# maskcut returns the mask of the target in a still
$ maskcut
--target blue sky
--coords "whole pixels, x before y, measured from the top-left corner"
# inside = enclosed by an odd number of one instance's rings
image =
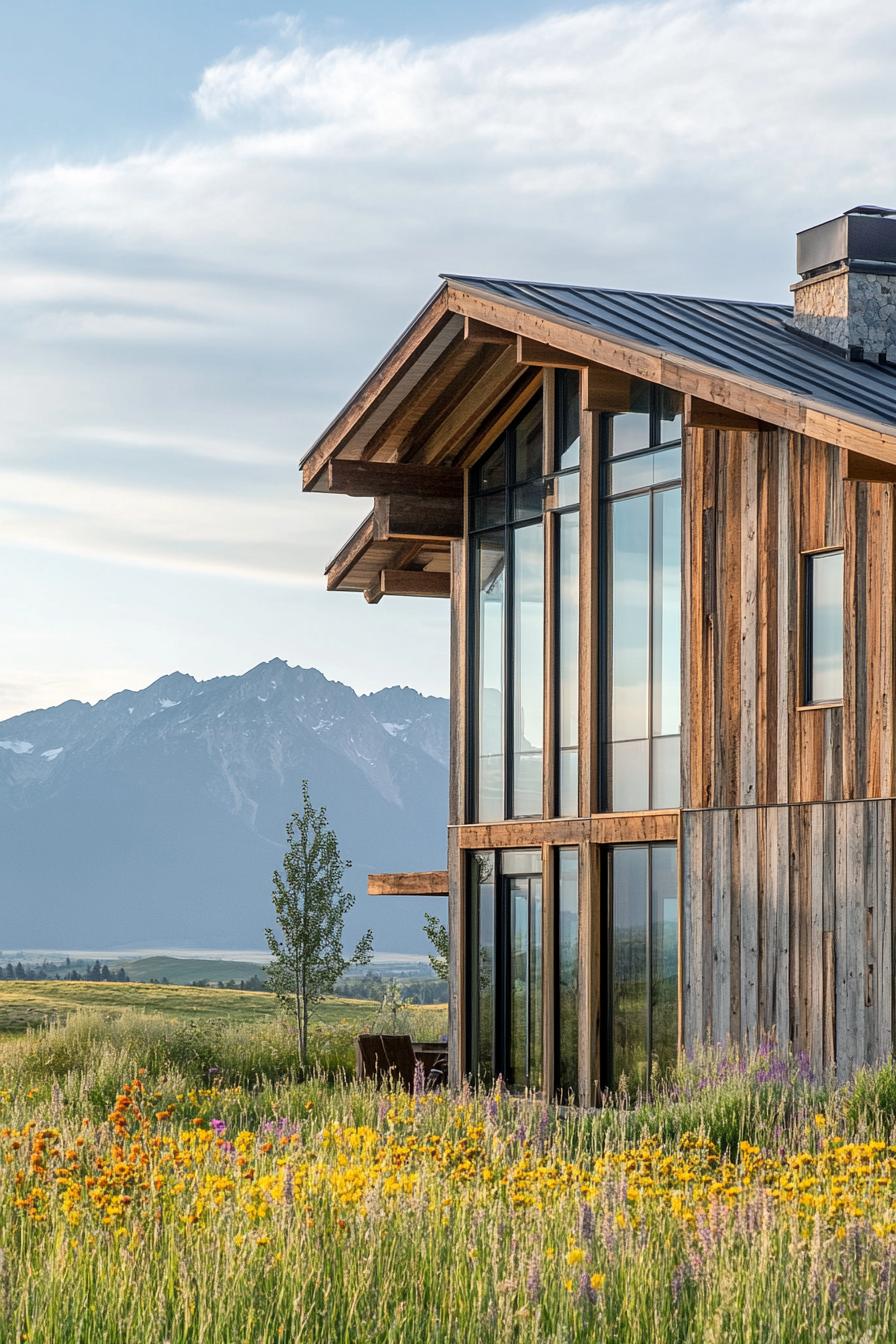
[[[441,269],[782,300],[793,277],[794,231],[862,200],[896,205],[896,123],[880,110],[890,106],[896,18],[889,0],[849,10],[838,0],[640,0],[595,4],[338,5],[279,14],[245,0],[106,4],[32,0],[0,17],[0,640],[0,717],[72,696],[93,699],[179,668],[201,677],[240,670],[274,655],[317,667],[364,690],[399,681],[442,693],[448,685],[446,604],[395,599],[369,609],[358,596],[324,594],[321,570],[363,513],[362,502],[299,495],[300,455],[435,287]]]

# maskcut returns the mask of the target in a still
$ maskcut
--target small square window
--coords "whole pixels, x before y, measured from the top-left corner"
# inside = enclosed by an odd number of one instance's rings
[[[805,646],[804,671],[804,703],[811,704],[843,700],[844,620],[843,571],[843,551],[830,551],[806,555],[804,581],[804,628]]]

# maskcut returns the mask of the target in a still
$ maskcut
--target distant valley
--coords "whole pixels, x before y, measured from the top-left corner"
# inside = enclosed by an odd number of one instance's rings
[[[71,701],[0,722],[0,945],[15,946],[123,948],[129,946],[259,947],[271,915],[271,874],[283,856],[285,819],[300,803],[302,777],[309,778],[314,803],[326,805],[345,857],[354,861],[346,883],[359,899],[346,924],[348,938],[371,926],[380,950],[413,953],[426,950],[421,928],[425,903],[408,898],[367,898],[368,871],[444,867],[447,800],[448,701],[399,686],[364,696],[318,672],[274,659],[243,674],[203,681],[175,672],[138,691],[124,690],[94,705]],[[443,902],[430,907],[444,916]]]

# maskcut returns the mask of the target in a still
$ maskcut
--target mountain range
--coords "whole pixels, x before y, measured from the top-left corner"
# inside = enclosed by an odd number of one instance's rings
[[[425,908],[445,916],[444,902],[366,896],[367,872],[445,868],[449,702],[397,685],[365,696],[319,672],[274,659],[239,675],[200,681],[177,671],[138,691],[124,690],[95,704],[72,701],[0,721],[0,945],[7,947],[263,947],[263,927],[271,922],[271,875],[283,857],[286,819],[301,805],[301,780],[308,778],[313,803],[326,806],[344,856],[353,862],[345,883],[358,899],[346,922],[347,941],[372,926],[377,951],[418,952],[427,947],[421,928]]]

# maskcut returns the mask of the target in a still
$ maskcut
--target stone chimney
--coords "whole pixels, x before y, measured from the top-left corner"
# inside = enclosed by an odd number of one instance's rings
[[[896,211],[877,207],[857,206],[837,218],[797,233],[797,267],[802,279],[791,287],[794,297],[794,323],[798,330],[839,349],[849,359],[896,365]]]

